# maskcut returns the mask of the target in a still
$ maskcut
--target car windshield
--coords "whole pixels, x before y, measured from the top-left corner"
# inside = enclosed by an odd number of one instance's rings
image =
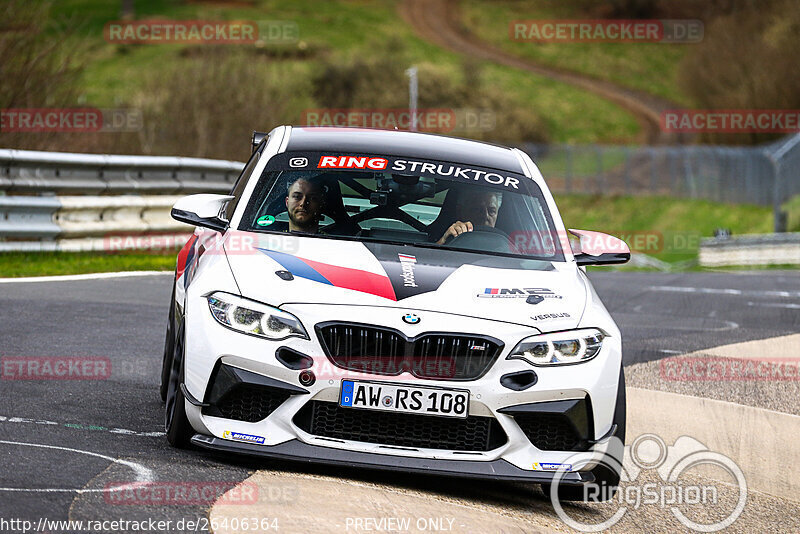
[[[240,226],[241,230],[259,232],[292,232],[321,237],[380,242],[502,255],[522,256],[549,261],[564,261],[550,213],[539,188],[530,178],[510,172],[446,162],[378,156],[288,152],[273,157],[261,175],[244,213]]]

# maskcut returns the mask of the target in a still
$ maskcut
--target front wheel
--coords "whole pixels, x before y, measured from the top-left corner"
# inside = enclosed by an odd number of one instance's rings
[[[174,328],[175,306],[175,287],[174,283],[170,303],[170,308],[168,316],[168,321],[166,331],[163,357],[162,362],[160,389],[160,396],[162,401],[166,402],[169,383],[170,370],[172,363],[172,358],[174,351]]]
[[[185,333],[181,323],[176,334],[167,390],[165,412],[165,430],[169,444],[174,448],[189,448],[191,438],[194,432],[188,420],[185,409],[185,398],[180,387],[184,379]]]

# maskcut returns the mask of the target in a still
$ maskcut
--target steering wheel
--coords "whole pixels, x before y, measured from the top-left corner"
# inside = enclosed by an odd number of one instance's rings
[[[445,245],[457,245],[461,248],[468,248],[477,250],[516,253],[516,250],[510,237],[505,231],[488,225],[474,225],[472,232],[465,232],[457,236],[449,236],[445,241]],[[496,238],[497,235],[504,237],[504,242]]]

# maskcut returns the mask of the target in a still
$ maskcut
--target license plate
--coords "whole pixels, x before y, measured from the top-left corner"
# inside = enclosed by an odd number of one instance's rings
[[[343,380],[340,392],[339,405],[343,407],[360,408],[373,410],[463,418],[468,417],[469,391],[438,388],[400,385],[381,382]]]

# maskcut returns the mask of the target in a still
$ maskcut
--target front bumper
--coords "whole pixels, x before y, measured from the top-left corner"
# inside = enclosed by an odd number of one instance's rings
[[[487,479],[541,483],[550,483],[555,475],[555,472],[531,471],[521,469],[502,459],[482,462],[391,456],[338,449],[308,444],[294,440],[271,446],[265,446],[237,442],[196,434],[191,440],[194,445],[209,450],[311,463],[335,465],[349,467],[420,473],[475,479]],[[594,476],[589,472],[572,472],[564,474],[559,483],[564,485],[579,486],[594,481]]]
[[[187,305],[186,392],[202,405],[214,401],[215,372],[222,364],[300,389],[293,392],[263,419],[240,420],[187,401],[186,409],[189,420],[198,435],[192,441],[200,447],[306,461],[488,478],[545,482],[553,478],[554,472],[537,470],[535,465],[568,463],[582,465],[570,483],[584,484],[594,463],[582,464],[574,451],[537,448],[518,424],[519,407],[586,400],[589,407],[585,428],[588,447],[581,453],[590,458],[606,449],[603,440],[611,430],[621,359],[621,346],[618,335],[607,340],[600,355],[587,363],[556,368],[534,368],[519,360],[505,360],[505,356],[519,340],[531,334],[530,328],[475,318],[455,317],[426,311],[426,324],[438,331],[465,332],[489,332],[504,343],[503,351],[490,369],[478,379],[467,381],[420,379],[409,376],[364,375],[353,377],[349,372],[332,367],[318,341],[295,338],[274,342],[240,334],[224,328],[211,318],[204,298]],[[295,418],[311,402],[337,403],[342,378],[391,382],[411,381],[420,386],[466,389],[470,391],[470,416],[496,420],[506,437],[502,445],[469,451],[418,446],[389,446],[385,443],[358,441],[337,436],[333,439],[306,431]],[[397,308],[387,309],[363,306],[346,308],[347,318],[357,322],[385,325],[401,330],[410,337],[418,333],[401,321]],[[277,358],[277,352],[282,347],[307,355],[313,360],[318,379],[310,386],[300,386],[300,370],[291,368]],[[342,307],[308,305],[292,312],[301,317],[308,331],[316,324],[344,314]],[[503,376],[534,369],[538,380],[530,387],[520,390],[502,385]],[[262,438],[259,444],[222,439],[231,432]]]

